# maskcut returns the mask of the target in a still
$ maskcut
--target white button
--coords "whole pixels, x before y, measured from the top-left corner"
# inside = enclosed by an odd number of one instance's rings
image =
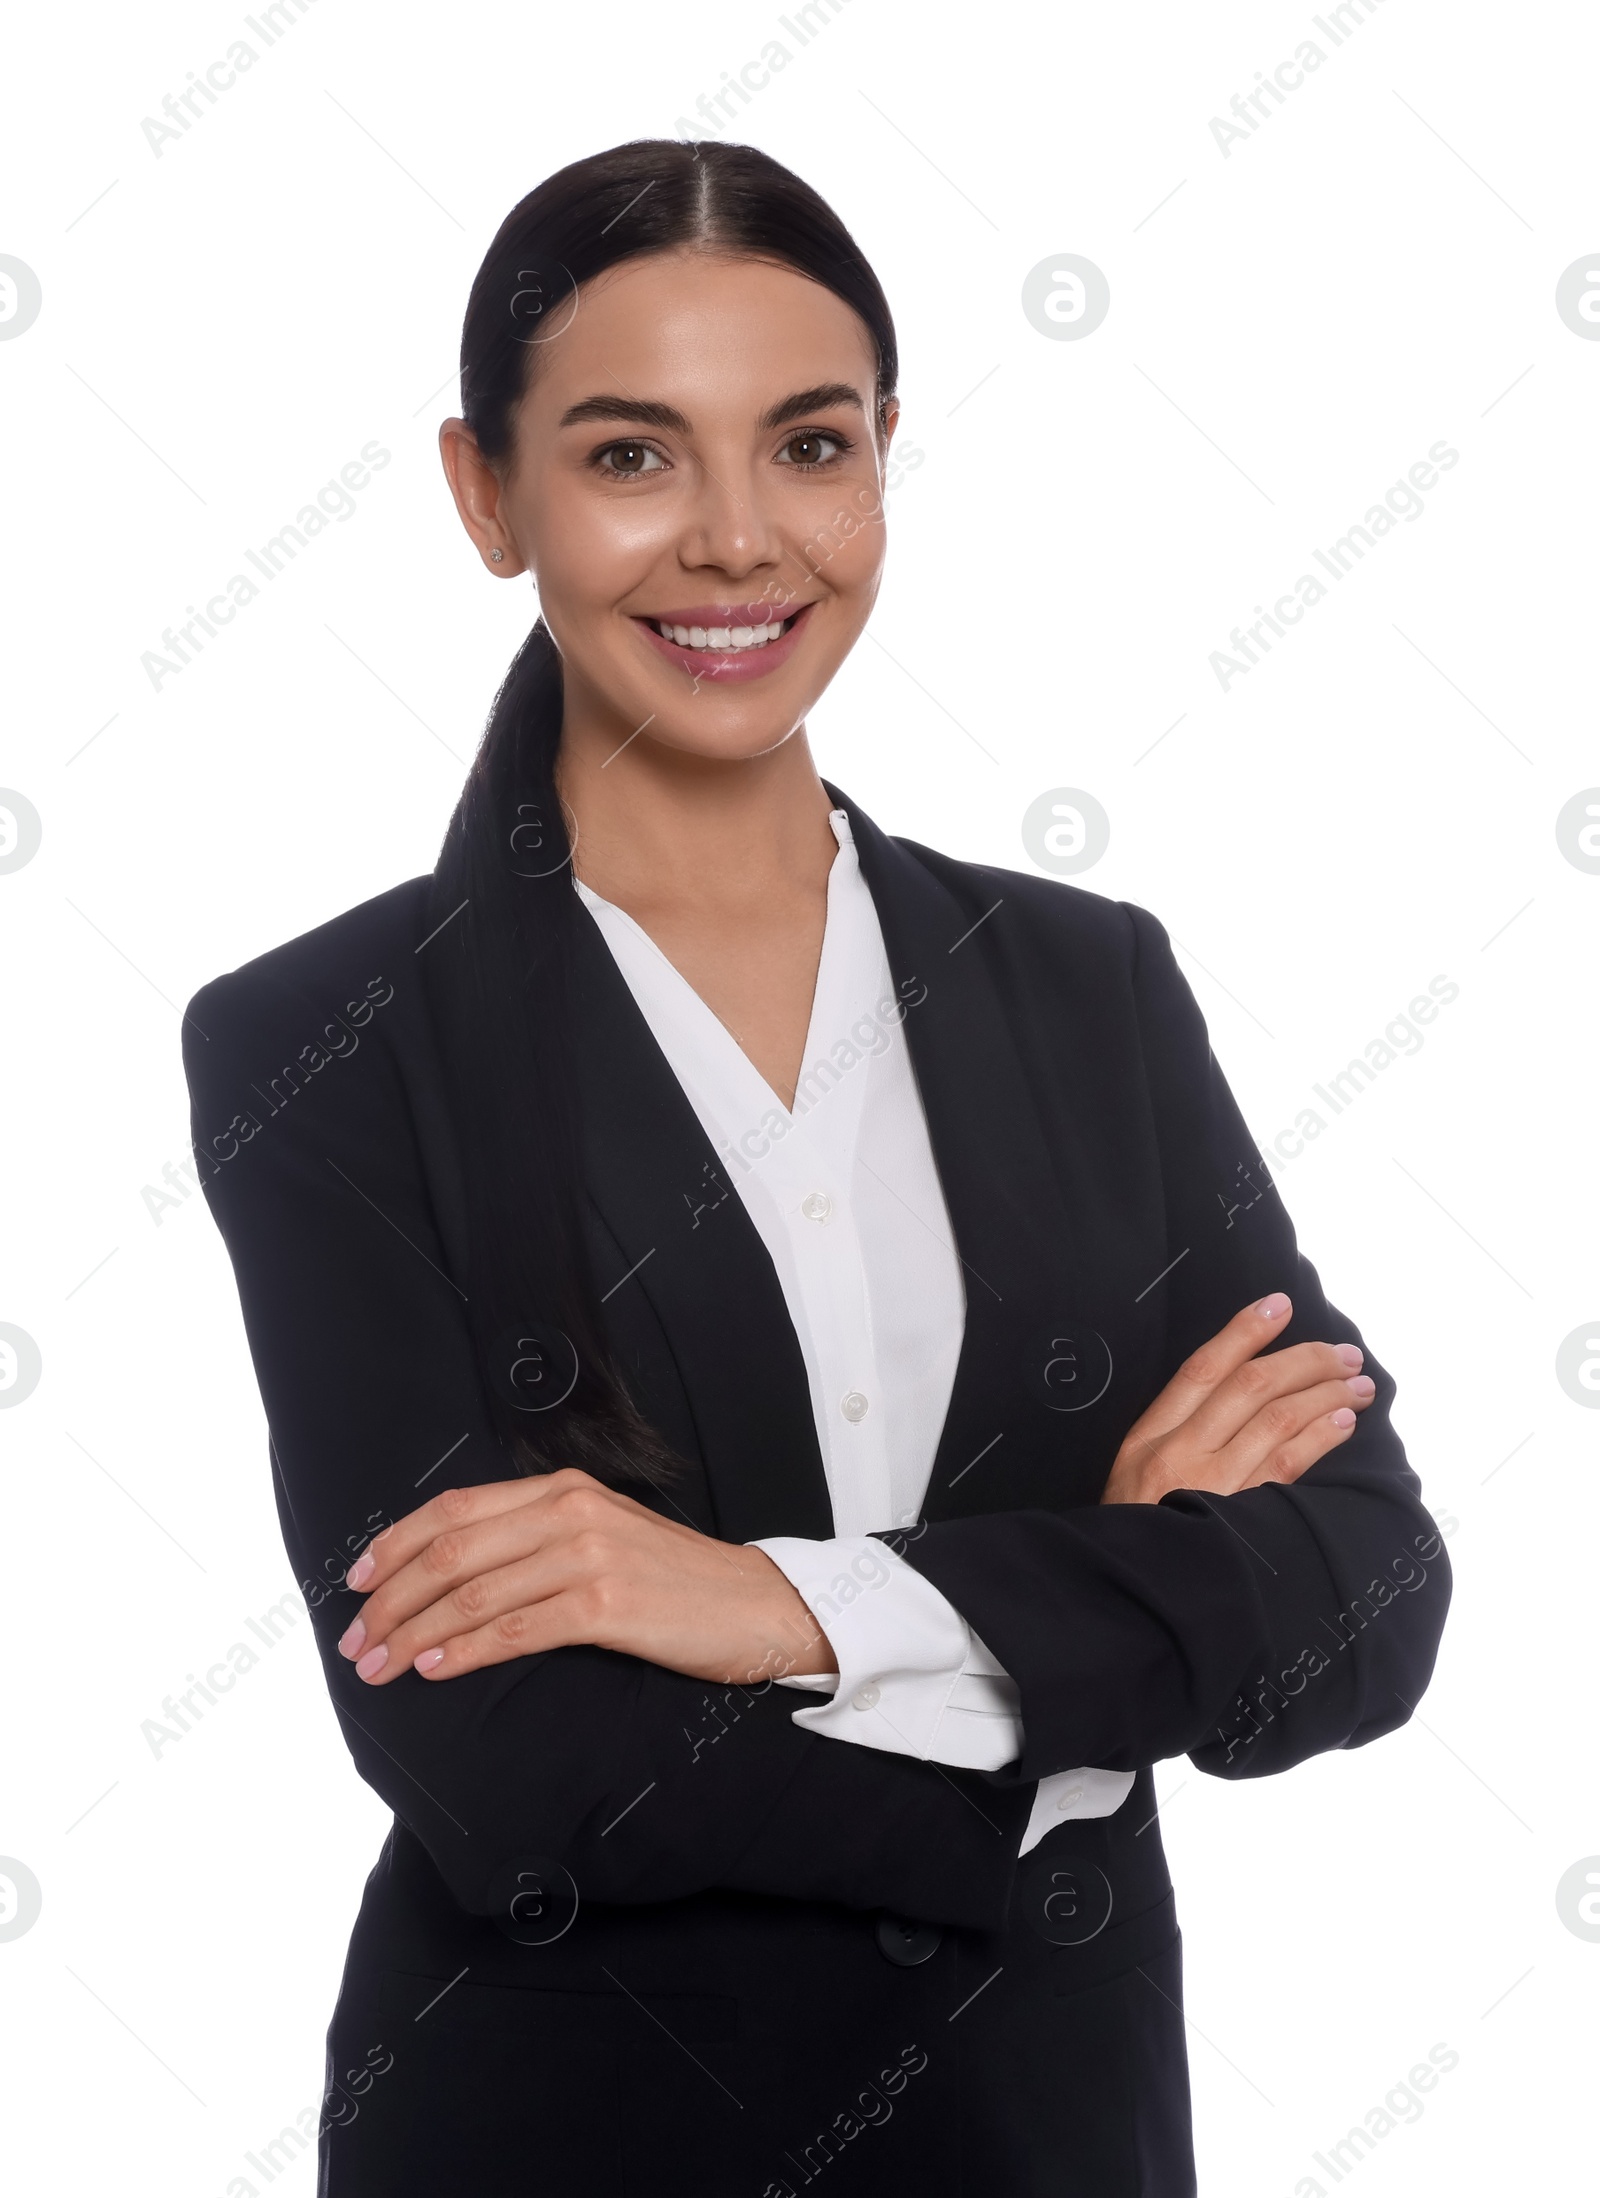
[[[859,1422],[866,1414],[869,1408],[869,1399],[859,1391],[853,1390],[843,1396],[840,1407],[843,1416],[852,1423]]]
[[[831,1215],[832,1201],[828,1194],[818,1191],[813,1191],[802,1200],[800,1210],[804,1217],[816,1222],[826,1222]]]
[[[1081,1801],[1085,1792],[1081,1785],[1075,1785],[1065,1790],[1058,1800],[1057,1805],[1058,1810],[1064,1812]]]
[[[868,1681],[852,1696],[852,1706],[858,1710],[866,1711],[876,1707],[881,1697],[881,1691],[877,1684]]]

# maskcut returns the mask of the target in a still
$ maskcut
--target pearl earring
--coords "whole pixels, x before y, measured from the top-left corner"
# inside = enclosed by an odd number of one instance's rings
[[[490,552],[492,561],[497,562],[503,561],[503,551],[499,548],[495,548]]]

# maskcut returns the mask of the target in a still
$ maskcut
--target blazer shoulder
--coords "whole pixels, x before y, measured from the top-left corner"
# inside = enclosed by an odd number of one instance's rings
[[[1079,957],[1087,953],[1122,964],[1131,977],[1142,949],[1166,947],[1167,934],[1159,919],[1143,907],[1058,879],[1001,866],[960,859],[896,835],[896,844],[933,874],[978,919],[1003,905],[1013,921],[1005,928],[1015,936],[1019,920],[1026,938],[1042,950],[1068,950]]]
[[[196,992],[185,1011],[185,1026],[205,1031],[208,1011],[213,1020],[234,1022],[269,1010],[272,1003],[292,996],[335,1014],[353,986],[358,997],[369,982],[393,982],[411,969],[423,932],[431,878],[427,873],[405,881],[211,979]]]

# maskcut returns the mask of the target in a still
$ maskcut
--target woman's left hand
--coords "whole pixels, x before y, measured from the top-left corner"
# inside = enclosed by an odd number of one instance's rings
[[[667,1519],[574,1468],[552,1474],[443,1492],[381,1533],[348,1571],[346,1585],[371,1591],[338,1646],[365,1681],[381,1686],[411,1668],[432,1680],[564,1646],[590,1644],[626,1653],[703,1680],[728,1683],[837,1670],[833,1653],[812,1612],[765,1551],[725,1543]]]

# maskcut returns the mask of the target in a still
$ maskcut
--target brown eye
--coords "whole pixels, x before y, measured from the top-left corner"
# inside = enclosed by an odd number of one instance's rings
[[[784,447],[784,454],[788,463],[805,468],[823,465],[844,446],[843,438],[814,431],[807,431],[791,437]]]
[[[649,446],[635,442],[620,442],[607,447],[598,454],[602,469],[621,476],[636,477],[661,468],[660,454]]]

